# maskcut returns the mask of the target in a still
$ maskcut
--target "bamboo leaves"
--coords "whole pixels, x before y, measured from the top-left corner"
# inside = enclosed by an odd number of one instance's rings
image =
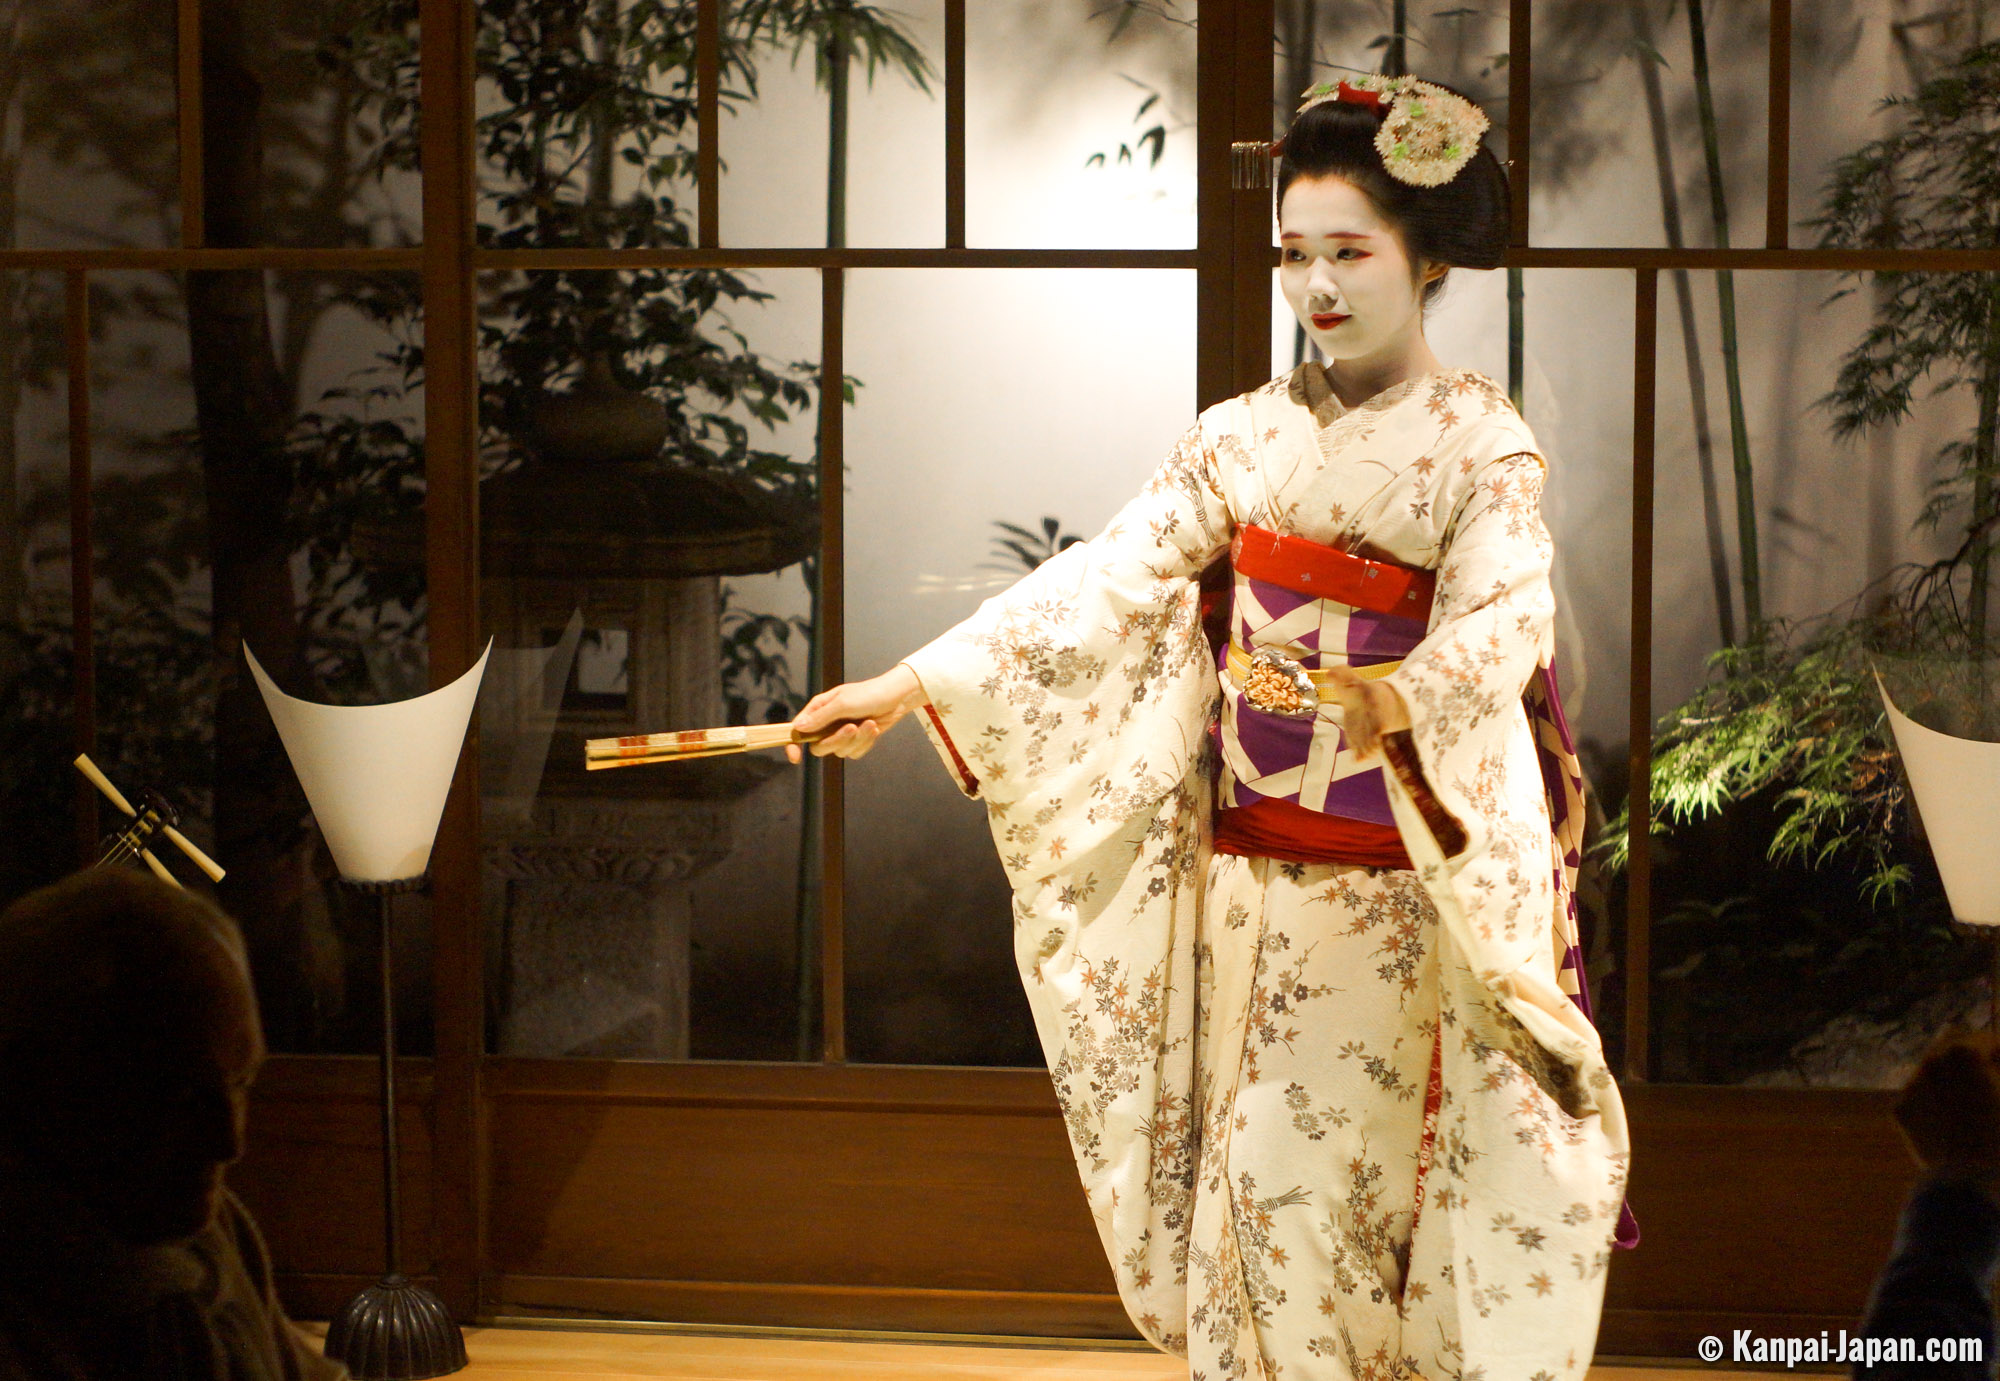
[[[1906,418],[1921,388],[1933,395],[1968,386],[1976,399],[1972,435],[1947,442],[1936,455],[1938,476],[1922,519],[1931,527],[1961,517],[1967,537],[1962,565],[1969,582],[1964,627],[1976,656],[1987,641],[1996,490],[1996,433],[2000,433],[2000,279],[1985,273],[1874,274],[1875,319],[1857,347],[1844,360],[1834,388],[1823,400],[1838,435],[1849,435]],[[1884,112],[1898,118],[1898,128],[1838,161],[1826,189],[1826,211],[1813,221],[1823,244],[1900,248],[1970,248],[2000,244],[2000,42],[1972,46],[1910,95],[1884,101]]]

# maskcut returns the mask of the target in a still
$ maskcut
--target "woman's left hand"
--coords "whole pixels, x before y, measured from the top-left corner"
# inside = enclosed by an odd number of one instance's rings
[[[1411,725],[1406,704],[1395,687],[1383,681],[1366,679],[1347,666],[1329,668],[1328,680],[1342,714],[1342,729],[1358,760],[1370,759],[1379,751],[1383,735],[1409,729]]]

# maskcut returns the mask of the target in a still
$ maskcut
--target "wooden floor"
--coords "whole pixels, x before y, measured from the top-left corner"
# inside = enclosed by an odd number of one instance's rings
[[[1187,1376],[1185,1365],[1174,1358],[1134,1348],[1027,1347],[985,1344],[706,1335],[683,1333],[607,1332],[487,1327],[465,1332],[471,1367],[459,1375],[469,1381],[550,1381],[561,1378],[588,1378],[593,1381],[1174,1381]],[[1692,1361],[1687,1367],[1594,1366],[1588,1381],[1768,1381],[1768,1374],[1706,1367]]]

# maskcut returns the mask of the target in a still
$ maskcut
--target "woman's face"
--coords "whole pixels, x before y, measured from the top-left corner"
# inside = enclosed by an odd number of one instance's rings
[[[1399,231],[1382,217],[1368,197],[1352,183],[1337,177],[1298,177],[1287,188],[1280,208],[1281,284],[1284,295],[1307,332],[1330,361],[1362,361],[1395,356],[1422,335],[1422,281],[1409,256]]]

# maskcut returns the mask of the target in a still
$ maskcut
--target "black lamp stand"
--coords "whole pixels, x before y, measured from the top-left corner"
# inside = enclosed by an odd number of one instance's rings
[[[325,1341],[325,1355],[344,1363],[356,1381],[413,1381],[452,1374],[469,1365],[461,1331],[438,1297],[407,1279],[400,1270],[399,1178],[391,912],[392,895],[423,890],[426,877],[381,882],[342,879],[343,886],[375,900],[379,926],[382,1037],[380,1059],[386,1271],[381,1281],[357,1294],[331,1321]]]

